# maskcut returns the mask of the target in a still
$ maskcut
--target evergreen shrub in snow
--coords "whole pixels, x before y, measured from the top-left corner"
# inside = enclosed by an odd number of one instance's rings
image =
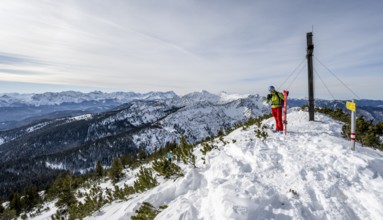
[[[255,136],[263,141],[265,141],[268,136],[267,132],[265,130],[266,126],[262,126],[261,129],[255,129]]]
[[[356,124],[356,141],[363,145],[368,146],[382,150],[383,150],[383,144],[380,138],[383,134],[383,122],[379,122],[374,124],[373,120],[367,120],[362,116],[357,117]],[[316,111],[326,114],[337,120],[338,120],[344,123],[342,129],[342,133],[343,137],[350,139],[351,118],[350,114],[345,113],[340,109],[332,109],[324,107],[325,108],[317,108]]]
[[[162,210],[167,208],[167,206],[161,206],[157,209],[151,204],[147,202],[144,202],[141,207],[137,210],[135,211],[136,213],[136,215],[131,217],[131,220],[151,220],[155,218]]]
[[[123,170],[123,166],[119,158],[117,157],[115,157],[112,163],[112,165],[109,171],[109,176],[113,183],[114,183],[118,182],[123,175],[122,170]]]
[[[164,176],[167,179],[172,178],[170,177],[174,176],[177,178],[184,175],[183,174],[181,168],[177,165],[166,159],[161,159],[163,160],[158,160],[154,161],[152,167],[160,176]]]
[[[206,163],[205,158],[206,154],[211,151],[211,150],[215,148],[214,145],[210,145],[207,143],[203,143],[202,146],[203,147],[199,150],[202,152],[203,156],[201,159],[204,161],[204,165]]]
[[[137,173],[137,178],[134,182],[134,188],[136,192],[142,192],[146,190],[150,189],[156,186],[158,183],[154,176],[153,175],[152,170],[148,168],[141,167],[138,174]]]
[[[193,153],[193,145],[189,144],[186,140],[183,135],[180,138],[180,144],[173,151],[177,158],[177,160],[181,160],[184,162],[182,163],[193,165],[193,167],[196,167],[195,164],[196,157],[195,156]]]

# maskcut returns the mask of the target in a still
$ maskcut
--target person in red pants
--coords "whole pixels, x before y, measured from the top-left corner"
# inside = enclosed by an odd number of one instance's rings
[[[270,92],[267,97],[266,102],[267,103],[271,102],[272,116],[273,114],[276,124],[275,131],[278,132],[283,132],[282,109],[284,97],[283,93],[281,93],[275,90],[274,86],[269,86],[268,90]]]

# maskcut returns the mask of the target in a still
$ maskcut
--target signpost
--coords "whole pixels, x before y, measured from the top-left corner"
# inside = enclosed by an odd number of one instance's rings
[[[351,130],[350,137],[352,145],[352,150],[355,151],[355,141],[356,133],[355,135],[356,119],[356,104],[353,99],[352,102],[346,102],[346,108],[351,111]]]

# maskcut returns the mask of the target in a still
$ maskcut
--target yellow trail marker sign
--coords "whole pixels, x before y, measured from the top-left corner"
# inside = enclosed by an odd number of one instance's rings
[[[346,108],[351,111],[355,112],[356,110],[356,103],[354,102],[346,102]]]

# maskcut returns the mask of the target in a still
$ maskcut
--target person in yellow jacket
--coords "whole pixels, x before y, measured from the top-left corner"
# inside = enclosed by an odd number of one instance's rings
[[[276,124],[275,131],[278,132],[283,132],[282,109],[284,97],[283,93],[281,93],[275,90],[274,86],[268,86],[270,87],[268,89],[270,93],[268,95],[266,101],[266,103],[269,103],[271,100],[271,104],[272,114],[275,120]]]

